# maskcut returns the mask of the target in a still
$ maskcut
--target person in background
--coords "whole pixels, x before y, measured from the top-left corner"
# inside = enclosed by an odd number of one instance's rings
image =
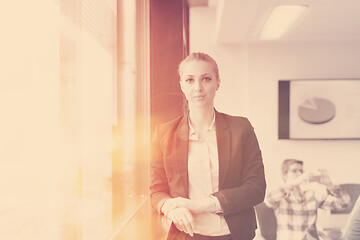
[[[345,228],[345,229],[342,240],[359,240],[360,238],[360,197],[358,197],[358,198],[351,213],[350,217]]]
[[[165,214],[173,223],[170,228],[168,239],[225,240],[244,240],[253,239],[255,235],[256,221],[254,206],[262,202],[265,196],[266,185],[262,157],[258,142],[252,126],[247,118],[227,115],[214,109],[214,97],[220,85],[219,71],[216,61],[207,54],[203,53],[192,53],[179,64],[180,86],[187,100],[189,109],[184,115],[170,122],[156,126],[151,147],[150,180],[150,196],[152,204],[159,214]]]
[[[303,161],[294,159],[287,159],[283,161],[281,168],[284,184],[281,186],[271,191],[266,195],[265,204],[274,209],[277,222],[277,239],[291,240],[318,239],[316,228],[317,211],[319,207],[323,208],[336,209],[346,208],[350,201],[350,197],[338,186],[333,184],[326,169],[320,169],[318,174],[307,172],[306,174],[303,169]]]

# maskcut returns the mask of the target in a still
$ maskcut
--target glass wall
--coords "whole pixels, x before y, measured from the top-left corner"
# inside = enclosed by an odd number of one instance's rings
[[[0,44],[0,103],[1,114],[0,127],[0,195],[0,238],[15,240],[67,239],[72,240],[109,239],[147,196],[148,112],[146,40],[146,4],[140,2],[108,0],[19,0],[0,3],[0,26],[2,30],[2,40]]]

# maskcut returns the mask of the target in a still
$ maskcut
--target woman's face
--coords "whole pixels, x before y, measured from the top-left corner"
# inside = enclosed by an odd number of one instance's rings
[[[180,83],[181,89],[185,96],[188,101],[190,108],[195,107],[213,107],[213,103],[216,92],[219,86],[220,81],[216,78],[216,73],[212,64],[212,63],[206,61],[192,60],[185,65],[182,70],[180,78]]]

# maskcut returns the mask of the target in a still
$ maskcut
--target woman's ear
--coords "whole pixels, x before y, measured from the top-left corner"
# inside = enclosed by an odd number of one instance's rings
[[[183,89],[182,82],[183,81],[179,80],[179,83],[181,91],[184,93]]]

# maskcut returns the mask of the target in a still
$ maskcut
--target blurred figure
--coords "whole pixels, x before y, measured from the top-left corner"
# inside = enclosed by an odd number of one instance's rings
[[[296,240],[319,239],[317,234],[316,227],[317,212],[318,208],[339,209],[346,208],[350,201],[350,197],[338,186],[333,184],[326,169],[320,169],[318,173],[304,173],[303,166],[303,160],[287,159],[283,161],[281,168],[284,184],[268,193],[265,200],[266,205],[274,209],[277,220],[277,239],[292,240]]]
[[[346,240],[359,240],[360,238],[360,197],[359,197],[356,202],[351,214],[344,232],[343,238],[341,239]]]
[[[255,238],[256,221],[254,207],[264,200],[266,186],[261,153],[255,133],[251,124],[246,118],[227,115],[214,110],[214,97],[220,85],[220,81],[217,63],[209,55],[202,53],[192,53],[179,65],[180,86],[188,102],[189,110],[185,115],[157,127],[152,142],[152,157],[150,167],[150,181],[151,202],[158,212],[168,217],[173,222],[167,239],[222,240],[248,240]]]

